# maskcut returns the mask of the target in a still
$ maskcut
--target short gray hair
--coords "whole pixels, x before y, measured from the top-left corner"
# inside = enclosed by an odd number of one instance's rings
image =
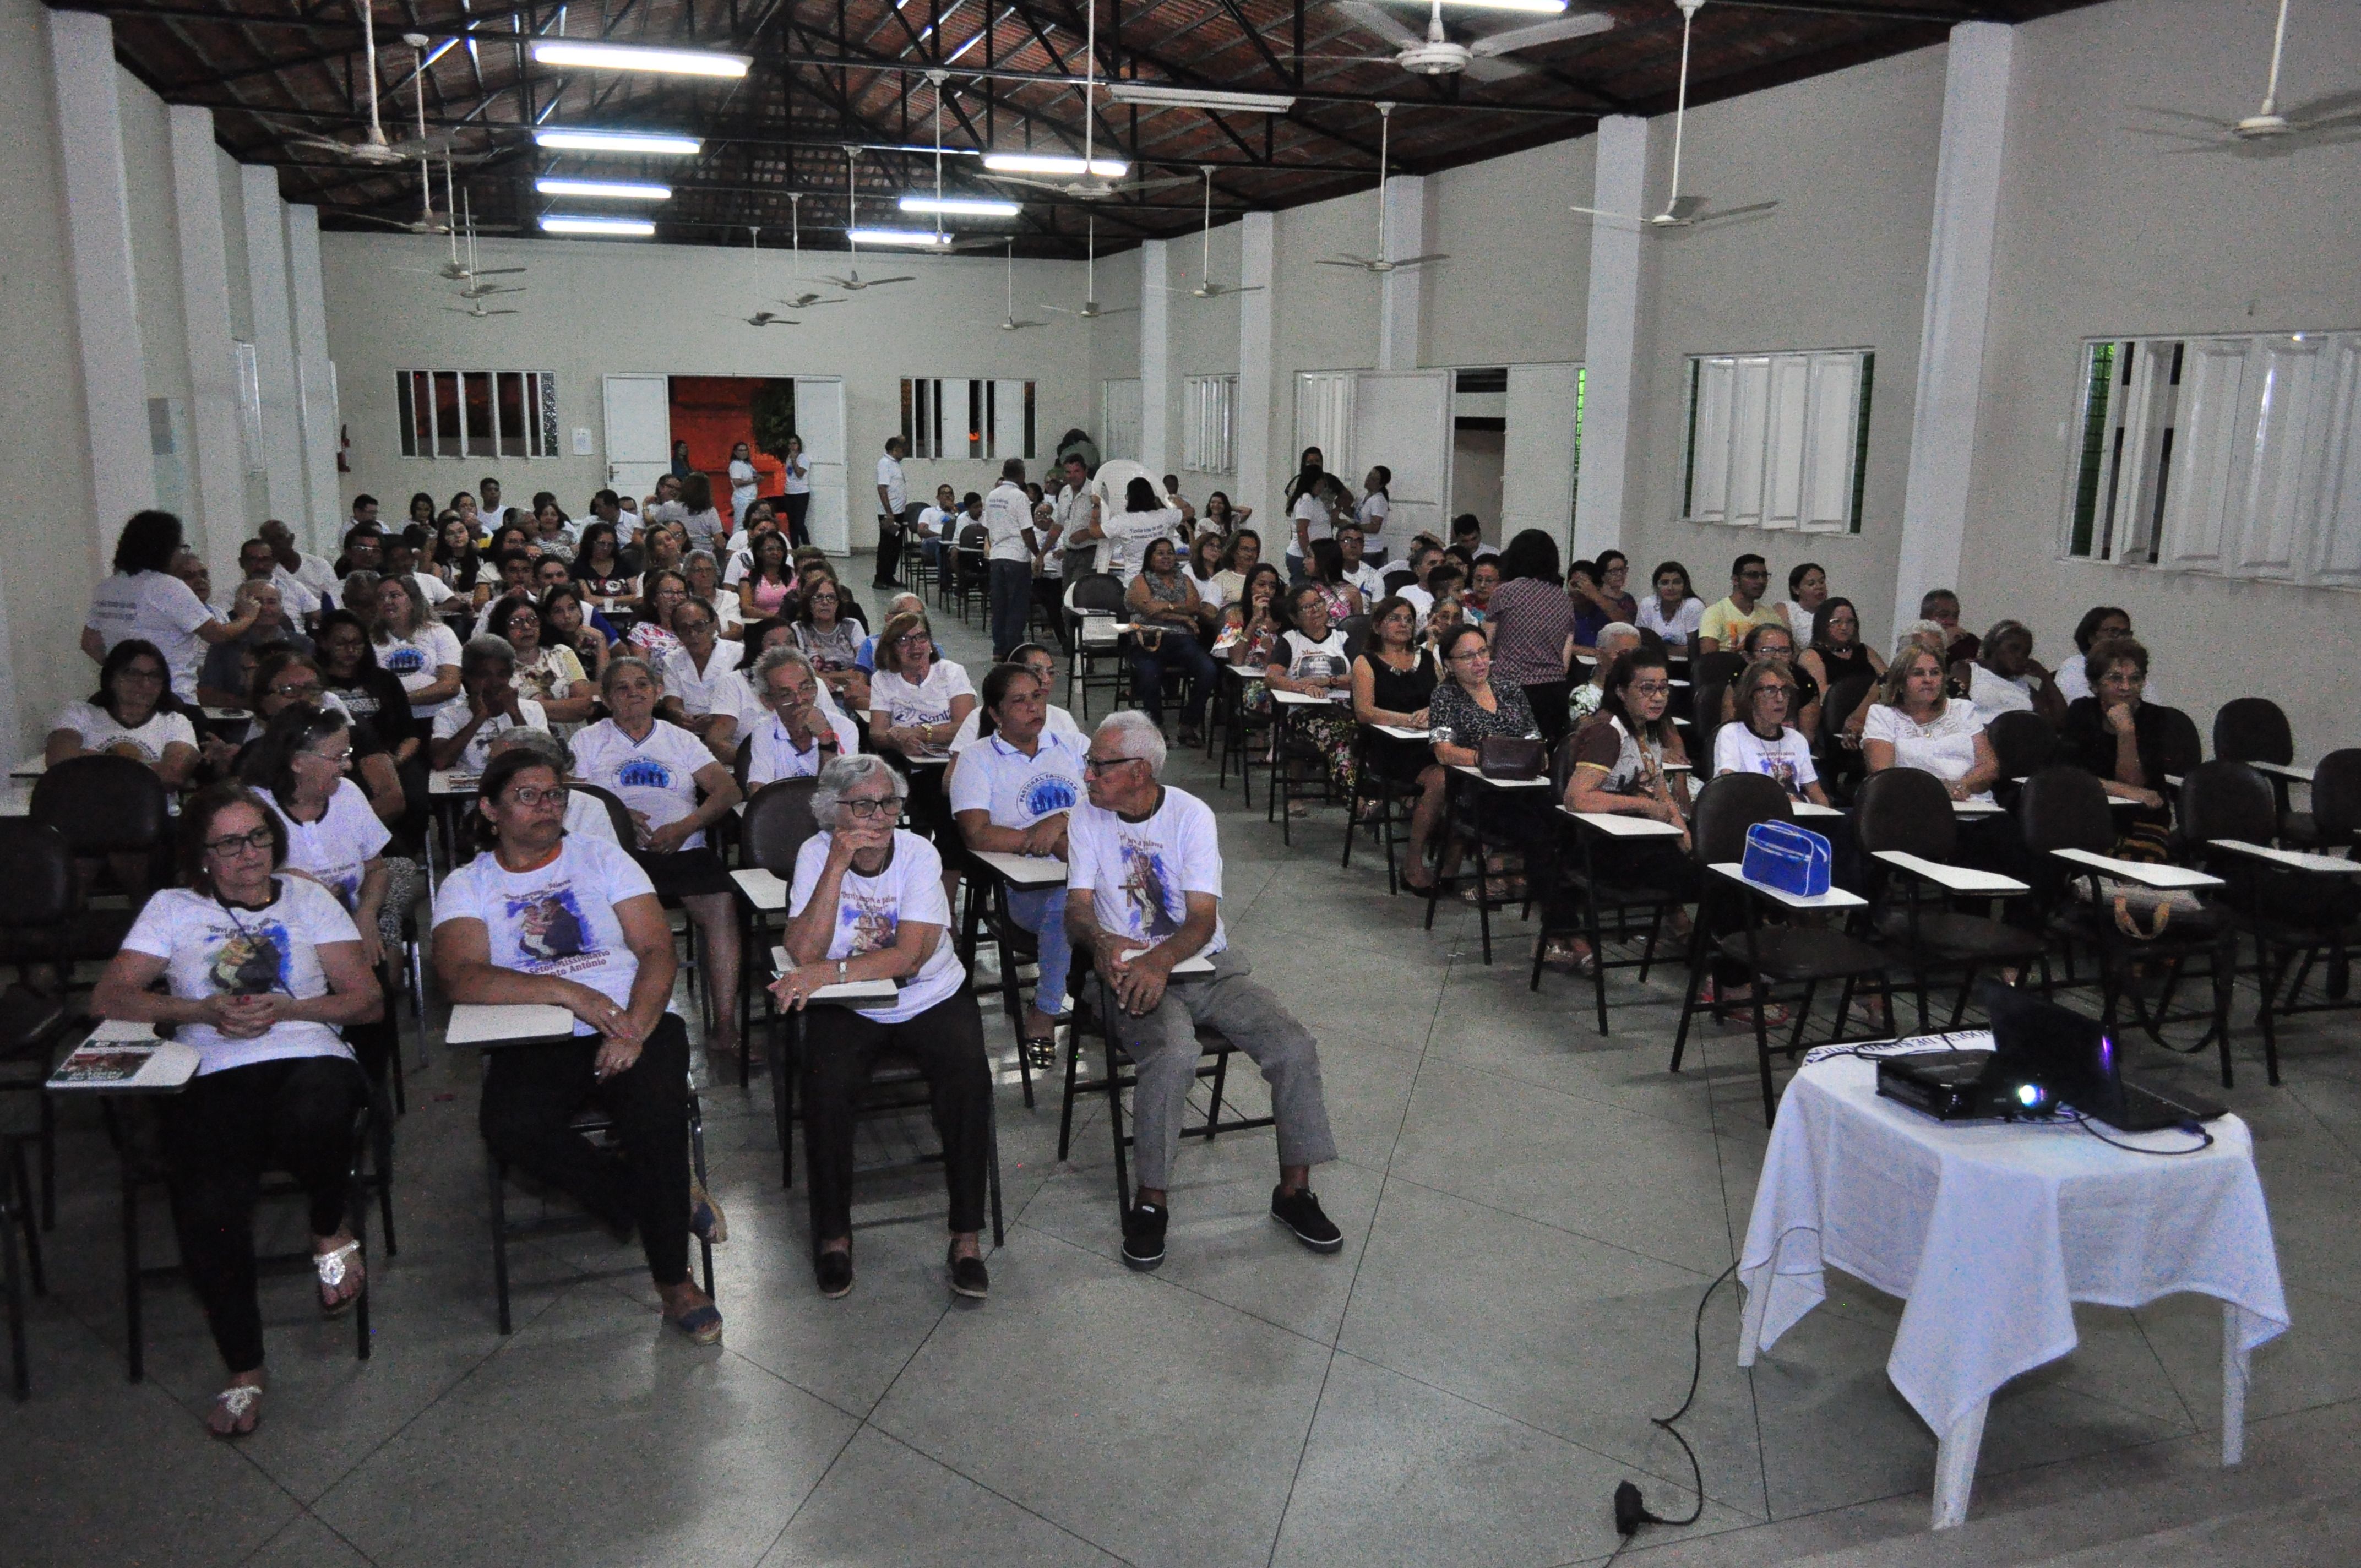
[[[1939,623],[1931,620],[1920,619],[1905,623],[1896,630],[1894,643],[1895,655],[1899,656],[1924,638],[1930,640],[1940,654],[1947,635]]]
[[[752,685],[755,696],[759,700],[768,691],[767,676],[775,670],[791,666],[799,667],[818,680],[818,673],[805,653],[793,646],[779,646],[764,651],[756,660],[752,668]]]
[[[482,633],[470,638],[463,649],[460,664],[463,680],[473,678],[485,663],[495,661],[507,663],[513,668],[517,661],[515,647],[506,639],[492,633]]]
[[[1135,709],[1123,709],[1113,713],[1100,722],[1095,732],[1097,736],[1113,736],[1124,748],[1124,756],[1148,761],[1153,774],[1159,778],[1167,758],[1167,745],[1160,727],[1144,712]]]
[[[1641,641],[1641,633],[1635,626],[1620,620],[1609,622],[1601,627],[1594,636],[1594,647],[1602,644],[1610,637],[1628,639],[1635,645]]]
[[[615,682],[624,670],[636,669],[644,674],[660,689],[664,684],[661,674],[647,659],[631,655],[622,655],[610,658],[600,673],[599,686],[602,696],[611,692]]]
[[[840,798],[849,789],[873,777],[882,775],[890,781],[896,801],[907,799],[908,786],[902,774],[883,758],[873,753],[844,753],[827,764],[820,772],[809,803],[815,819],[825,832],[832,828]]]
[[[566,740],[546,730],[527,726],[516,726],[503,731],[493,740],[489,750],[493,756],[506,751],[529,750],[544,757],[558,772],[561,781],[574,772],[574,761],[570,747]]]

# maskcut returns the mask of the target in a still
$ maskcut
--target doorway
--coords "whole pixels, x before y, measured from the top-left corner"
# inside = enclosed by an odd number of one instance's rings
[[[622,493],[650,495],[657,478],[675,468],[675,444],[686,442],[686,465],[710,477],[716,507],[734,531],[728,470],[730,451],[738,441],[750,443],[758,498],[771,499],[785,493],[785,467],[780,454],[788,433],[801,436],[812,495],[807,521],[815,543],[834,553],[847,549],[843,384],[834,377],[758,378],[621,373],[604,376],[609,483]]]
[[[716,507],[732,532],[740,526],[732,504],[728,467],[736,444],[747,443],[756,475],[756,496],[773,499],[784,494],[784,462],[763,447],[765,440],[783,446],[785,433],[796,430],[795,383],[791,378],[691,376],[672,376],[668,390],[669,427],[675,452],[685,442],[687,466],[708,476]]]

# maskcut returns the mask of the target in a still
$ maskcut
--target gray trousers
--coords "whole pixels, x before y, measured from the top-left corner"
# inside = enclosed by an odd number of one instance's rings
[[[1277,1126],[1279,1162],[1283,1166],[1323,1164],[1337,1157],[1327,1116],[1315,1039],[1269,989],[1249,979],[1250,968],[1234,948],[1213,956],[1213,974],[1173,980],[1155,1010],[1136,1018],[1113,1002],[1111,989],[1102,991],[1117,1039],[1137,1064],[1138,1080],[1134,1101],[1136,1179],[1139,1188],[1166,1190],[1201,1052],[1194,1030],[1200,1023],[1215,1028],[1258,1065],[1270,1090]]]

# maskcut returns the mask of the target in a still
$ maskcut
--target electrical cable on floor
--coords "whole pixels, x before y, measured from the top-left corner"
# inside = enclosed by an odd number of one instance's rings
[[[1699,1299],[1693,1323],[1693,1358],[1691,1381],[1680,1407],[1665,1418],[1650,1417],[1651,1423],[1671,1434],[1691,1462],[1696,1505],[1686,1518],[1665,1518],[1648,1512],[1638,1486],[1629,1479],[1618,1483],[1613,1498],[1615,1528],[1623,1539],[1615,1551],[1619,1555],[1642,1524],[1684,1526],[1697,1522],[1702,1516],[1704,1502],[1701,1465],[1696,1452],[1675,1426],[1694,1404],[1701,1380],[1702,1360],[1702,1321],[1708,1303],[1719,1286],[1735,1276],[1740,1263],[1736,1259],[1709,1283]]]

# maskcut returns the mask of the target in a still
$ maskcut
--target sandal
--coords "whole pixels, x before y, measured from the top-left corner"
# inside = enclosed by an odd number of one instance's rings
[[[692,1177],[689,1228],[692,1234],[708,1245],[721,1245],[729,1239],[726,1214],[707,1190],[703,1182]]]
[[[1056,1044],[1053,1036],[1027,1036],[1020,1042],[1027,1067],[1034,1070],[1040,1071],[1053,1069],[1056,1064]]]
[[[1579,940],[1565,941],[1554,939],[1545,947],[1542,959],[1543,966],[1566,973],[1588,976],[1595,974],[1598,968],[1598,955]]]
[[[697,1345],[712,1345],[721,1342],[723,1332],[723,1319],[716,1305],[708,1302],[694,1308],[677,1317],[664,1316],[664,1321],[686,1335]]]
[[[258,1407],[264,1389],[257,1385],[234,1385],[221,1391],[215,1398],[207,1418],[207,1430],[214,1436],[226,1439],[252,1434],[258,1423]]]
[[[352,1307],[366,1288],[366,1274],[357,1258],[360,1250],[358,1241],[348,1241],[328,1252],[314,1254],[320,1304],[324,1317],[337,1317]],[[354,1282],[349,1294],[341,1292],[348,1278]]]

